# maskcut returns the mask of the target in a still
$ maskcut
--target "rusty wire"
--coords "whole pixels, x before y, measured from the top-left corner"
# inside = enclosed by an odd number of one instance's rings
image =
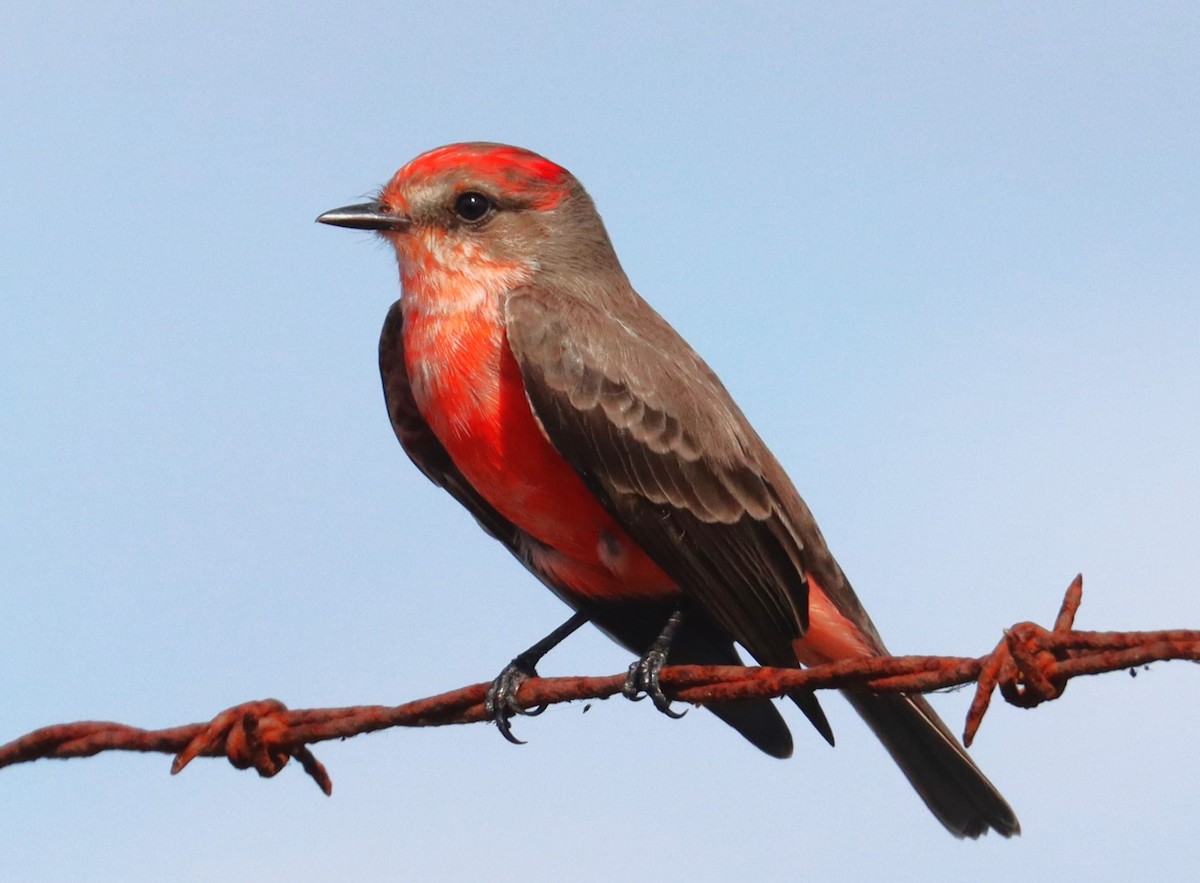
[[[1071,628],[1082,598],[1082,576],[1077,576],[1070,586],[1051,631],[1028,621],[1007,629],[994,651],[982,657],[903,656],[845,660],[808,669],[720,666],[668,666],[661,671],[661,683],[669,698],[694,704],[779,697],[794,689],[823,689],[859,686],[877,692],[923,693],[978,682],[966,720],[964,743],[970,746],[997,686],[1007,702],[1027,709],[1061,696],[1069,679],[1175,659],[1200,660],[1200,631],[1089,632]],[[0,747],[0,768],[44,758],[84,757],[115,750],[175,754],[171,772],[178,773],[197,756],[225,756],[238,769],[254,768],[262,777],[274,776],[293,757],[327,795],[332,792],[331,778],[307,746],[393,727],[422,727],[487,721],[484,705],[487,682],[399,705],[291,710],[275,699],[252,701],[224,710],[211,721],[158,730],[146,730],[118,723],[87,721],[44,727]],[[520,686],[516,703],[526,709],[572,701],[604,699],[621,692],[625,673],[604,677],[529,678]]]

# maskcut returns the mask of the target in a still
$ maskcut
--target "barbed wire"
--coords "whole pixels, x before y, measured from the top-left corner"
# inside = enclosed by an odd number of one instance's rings
[[[1120,632],[1075,631],[1072,625],[1082,599],[1082,576],[1077,576],[1069,587],[1051,630],[1023,621],[1006,630],[993,652],[981,657],[906,656],[851,659],[805,669],[728,666],[667,666],[661,670],[661,685],[670,699],[695,704],[781,697],[791,691],[862,687],[875,692],[925,693],[977,682],[976,692],[968,713],[962,741],[970,746],[997,687],[1007,702],[1026,709],[1060,697],[1071,678],[1139,667],[1152,662],[1179,659],[1200,661],[1200,630]],[[292,710],[276,699],[250,701],[225,710],[210,721],[153,731],[112,722],[85,721],[42,727],[0,747],[0,768],[41,759],[87,757],[111,750],[175,754],[170,771],[175,775],[198,756],[224,756],[238,769],[254,768],[263,778],[276,775],[293,757],[328,796],[332,791],[331,777],[307,746],[395,727],[426,727],[489,721],[484,705],[487,682],[398,705]],[[529,710],[573,701],[605,699],[622,691],[626,673],[602,677],[528,678],[514,697],[517,706]]]

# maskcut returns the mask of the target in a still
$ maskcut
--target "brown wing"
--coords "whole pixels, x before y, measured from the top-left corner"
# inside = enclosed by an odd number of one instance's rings
[[[815,575],[838,604],[873,637],[878,637],[826,546],[808,510],[779,466],[717,377],[681,337],[631,289],[606,291],[587,299],[573,298],[551,288],[512,293],[505,308],[509,346],[522,370],[530,403],[551,443],[568,460],[627,531],[711,616],[764,664],[795,665],[792,641],[807,629],[807,571]]]
[[[403,318],[399,301],[389,311],[380,337],[379,360],[386,404],[396,436],[412,461],[432,482],[448,492],[471,513],[485,531],[503,544],[526,568],[572,608],[584,612],[606,634],[635,654],[643,653],[653,642],[672,611],[658,604],[591,605],[539,569],[533,553],[539,542],[504,517],[466,480],[418,410],[411,391],[404,355]],[[759,748],[775,757],[789,757],[793,748],[790,732],[772,702],[722,702],[709,705],[710,710]],[[731,640],[700,611],[687,617],[672,646],[670,661],[677,664],[741,665]]]

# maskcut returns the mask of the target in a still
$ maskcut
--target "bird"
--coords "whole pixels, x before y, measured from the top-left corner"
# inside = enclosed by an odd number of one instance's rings
[[[567,169],[531,150],[493,142],[463,142],[428,150],[401,167],[373,200],[324,212],[317,222],[376,232],[395,248],[402,292],[387,314],[379,344],[379,364],[388,414],[399,443],[421,472],[465,507],[479,524],[574,612],[563,625],[512,660],[488,690],[488,709],[511,742],[517,689],[547,651],[588,621],[635,655],[624,691],[676,716],[657,679],[663,663],[742,665],[739,646],[761,665],[798,667],[889,653],[792,481],[712,369],[629,282],[591,196]],[[842,690],[935,816],[957,838],[976,838],[990,830],[1008,838],[1020,832],[1017,815],[922,696]],[[771,699],[706,706],[754,745],[773,757],[789,757],[794,749],[791,732]],[[813,691],[794,691],[790,696],[830,745],[833,733]]]

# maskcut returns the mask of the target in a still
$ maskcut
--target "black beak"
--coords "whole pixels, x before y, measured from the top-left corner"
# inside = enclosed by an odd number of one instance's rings
[[[401,230],[407,228],[411,220],[406,216],[393,213],[380,203],[374,202],[341,207],[324,213],[316,218],[317,222],[341,227],[370,230]]]

